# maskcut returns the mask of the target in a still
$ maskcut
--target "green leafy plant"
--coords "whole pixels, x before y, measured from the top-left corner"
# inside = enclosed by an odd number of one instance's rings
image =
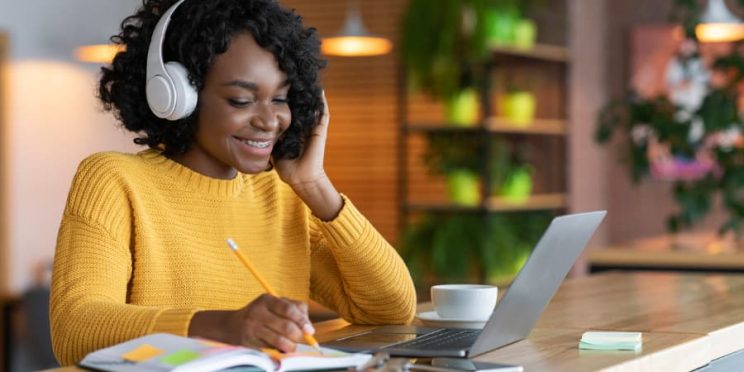
[[[650,147],[659,144],[676,157],[694,159],[702,153],[708,154],[715,161],[715,168],[701,177],[674,180],[674,196],[680,210],[667,218],[668,229],[673,232],[692,225],[710,212],[714,195],[720,194],[728,217],[719,230],[721,234],[732,231],[741,236],[740,228],[744,218],[744,148],[741,143],[726,143],[727,134],[744,132],[744,123],[738,108],[739,86],[744,80],[744,60],[735,47],[734,52],[716,60],[713,66],[714,74],[725,78],[726,83],[712,89],[704,98],[699,108],[689,117],[679,114],[682,109],[663,96],[647,99],[632,93],[625,99],[611,102],[600,113],[596,135],[597,142],[608,143],[614,132],[625,132],[629,138],[625,147],[627,163],[633,180],[637,182],[649,175],[653,165],[649,155]],[[690,129],[696,119],[702,122],[700,139],[695,140],[690,139]],[[651,133],[651,135],[639,135],[639,133]]]
[[[432,214],[424,216],[418,223],[414,224],[405,232],[401,248],[402,254],[418,284],[425,288],[437,281],[464,282],[494,282],[501,283],[510,281],[524,263],[537,240],[550,221],[550,214],[546,212],[520,212],[522,213],[502,214],[485,216],[473,214]]]
[[[411,0],[403,18],[402,33],[402,54],[410,84],[414,90],[422,90],[434,97],[444,100],[449,99],[465,88],[473,87],[482,72],[482,65],[486,56],[486,37],[484,23],[482,18],[488,5],[489,0],[440,0],[433,7],[430,0]]]

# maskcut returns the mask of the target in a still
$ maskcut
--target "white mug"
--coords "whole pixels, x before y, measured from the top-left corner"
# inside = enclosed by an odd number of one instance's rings
[[[487,320],[493,311],[497,300],[498,290],[497,286],[473,284],[444,284],[431,286],[431,299],[437,314],[440,318],[447,319],[470,320]]]

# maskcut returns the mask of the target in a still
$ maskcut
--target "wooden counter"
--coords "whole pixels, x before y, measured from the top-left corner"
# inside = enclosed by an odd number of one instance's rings
[[[595,271],[611,269],[653,269],[676,270],[712,271],[739,271],[744,272],[744,252],[727,252],[713,253],[702,250],[647,249],[641,248],[609,247],[600,249],[593,249],[589,255],[590,270]]]

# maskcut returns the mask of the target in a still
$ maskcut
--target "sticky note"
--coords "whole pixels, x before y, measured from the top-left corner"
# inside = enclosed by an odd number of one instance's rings
[[[171,366],[178,366],[184,364],[188,362],[196,359],[200,357],[200,354],[191,350],[183,349],[172,353],[160,359],[160,361]]]
[[[133,362],[141,362],[152,358],[160,355],[164,353],[164,351],[158,348],[148,344],[142,344],[136,348],[122,355],[121,358],[126,361]]]
[[[579,349],[608,350],[624,350],[639,351],[642,346],[642,332],[634,332],[588,331],[583,334],[579,344]]]

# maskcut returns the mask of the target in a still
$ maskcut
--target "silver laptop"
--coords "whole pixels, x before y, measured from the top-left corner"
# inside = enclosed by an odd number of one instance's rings
[[[449,328],[435,328],[411,326],[382,326],[366,332],[345,337],[322,344],[326,346],[356,352],[362,351],[371,352],[384,351],[395,356],[424,357],[473,357],[526,338],[574,263],[605,216],[606,210],[585,213],[566,215],[554,218],[537,244],[527,261],[495,308],[492,314],[482,330]]]

